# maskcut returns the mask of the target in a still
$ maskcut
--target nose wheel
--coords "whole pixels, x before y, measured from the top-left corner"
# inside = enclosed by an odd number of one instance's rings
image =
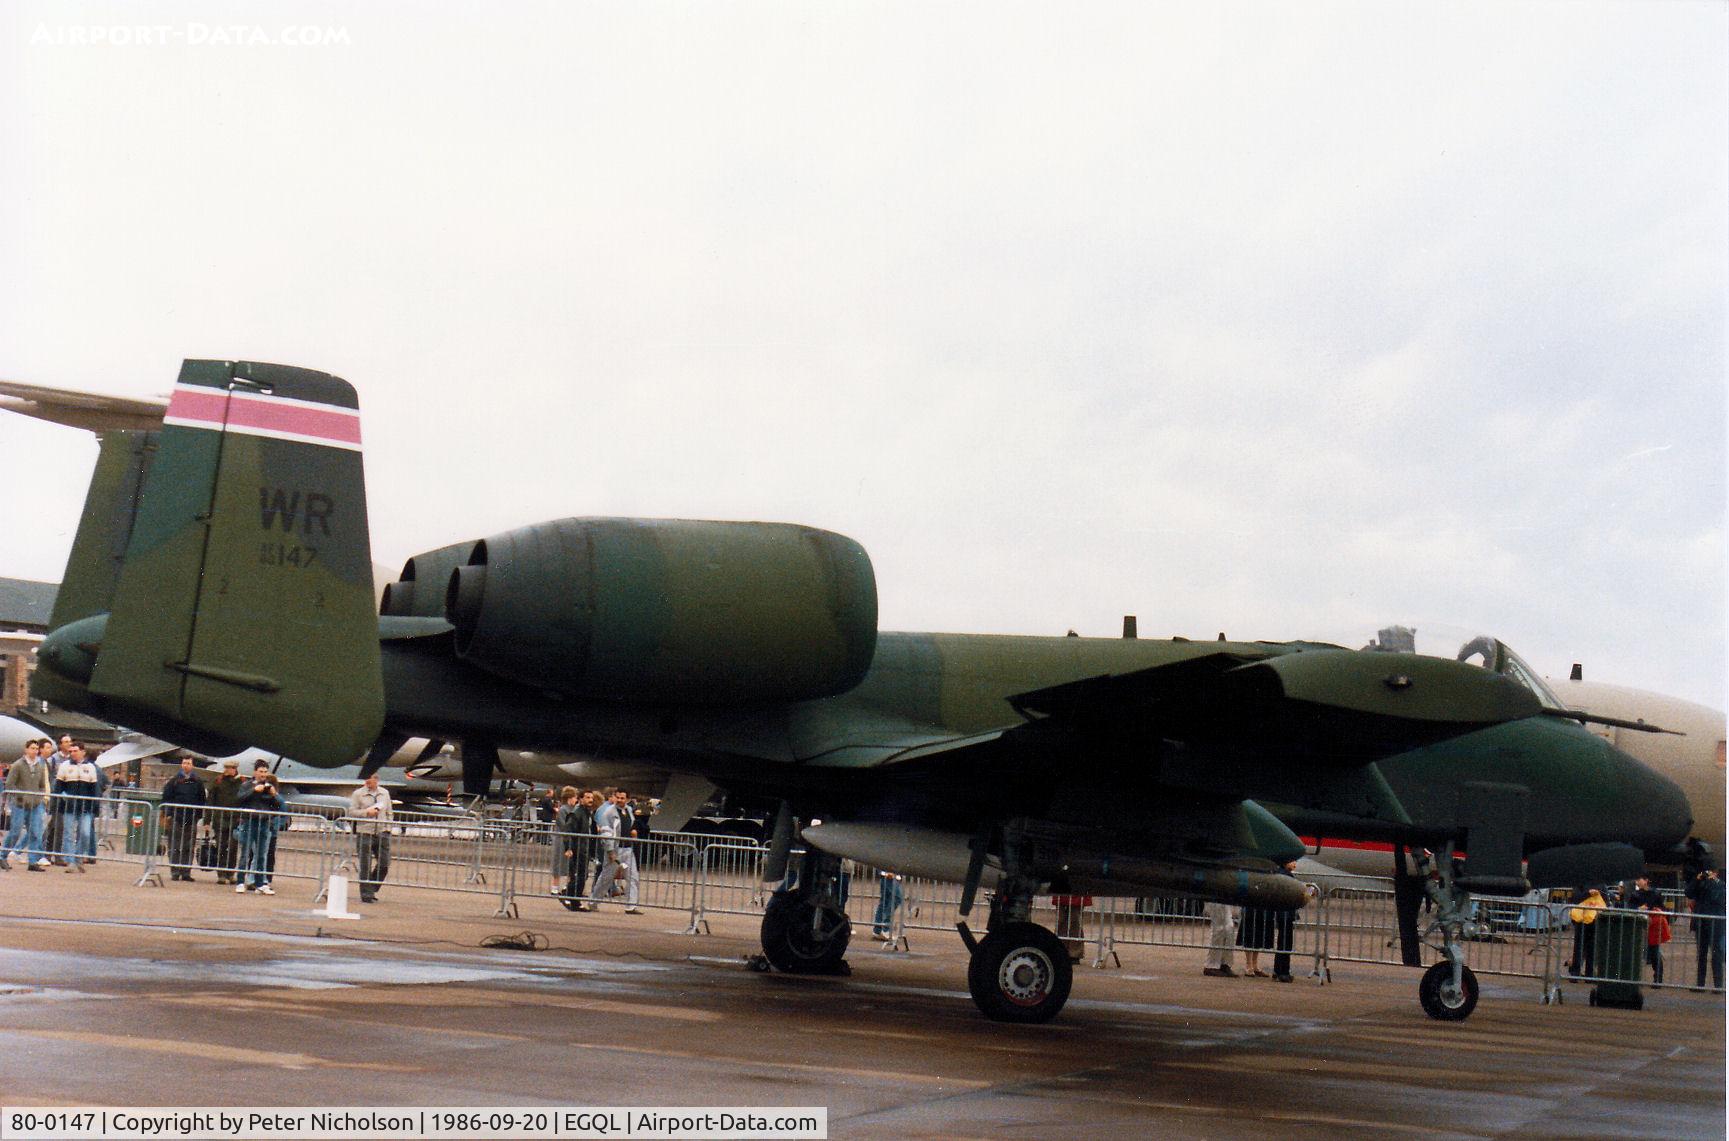
[[[1042,1023],[1054,1017],[1066,1003],[1072,983],[1072,969],[1067,949],[1054,933],[1034,923],[1021,921],[996,926],[980,940],[970,959],[968,973],[969,990],[976,1005],[988,1017],[999,1022]]]
[[[1473,1012],[1479,996],[1479,987],[1475,974],[1467,967],[1460,965],[1458,980],[1454,980],[1454,964],[1448,960],[1433,964],[1425,973],[1419,987],[1419,999],[1423,1009],[1430,1017],[1445,1021],[1462,1021]]]

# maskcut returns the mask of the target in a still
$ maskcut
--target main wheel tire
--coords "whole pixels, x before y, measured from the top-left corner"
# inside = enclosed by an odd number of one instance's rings
[[[1066,1002],[1073,982],[1068,949],[1056,935],[1035,923],[1011,922],[988,932],[969,960],[968,987],[976,1006],[988,1017],[999,1022],[1040,1023],[1053,1019]]]
[[[779,890],[772,895],[766,907],[761,928],[761,941],[764,955],[775,968],[786,973],[828,974],[842,972],[844,956],[850,939],[850,921],[844,914],[824,913],[820,923],[815,922],[818,910],[803,890]]]
[[[1425,973],[1419,986],[1419,999],[1424,1010],[1430,1017],[1445,1021],[1461,1021],[1467,1018],[1474,1009],[1479,997],[1479,985],[1473,972],[1467,967],[1461,969],[1461,984],[1456,992],[1452,986],[1452,966],[1444,961],[1433,965]]]

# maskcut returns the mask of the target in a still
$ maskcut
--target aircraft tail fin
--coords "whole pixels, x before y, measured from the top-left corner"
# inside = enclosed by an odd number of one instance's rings
[[[53,628],[109,611],[137,514],[141,490],[155,455],[161,433],[157,431],[117,431],[100,435],[98,456],[68,563],[55,599],[50,624]]]
[[[76,616],[101,594],[101,582],[84,594],[43,644],[42,661],[54,671],[76,674],[83,654],[91,693],[106,715],[169,738],[221,739],[259,746],[323,766],[349,764],[375,740],[383,721],[383,699],[356,396],[345,380],[309,370],[250,362],[186,361],[176,385],[130,529],[105,616]],[[95,558],[95,542],[108,532],[92,525],[92,546],[75,548],[74,562]]]
[[[126,430],[99,432],[99,452],[72,547],[51,614],[50,629],[58,629],[79,622],[99,622],[111,607],[140,503],[141,490],[156,453],[161,432],[154,430]],[[103,703],[88,692],[88,656],[83,669],[39,669],[32,677],[32,697],[104,718]]]

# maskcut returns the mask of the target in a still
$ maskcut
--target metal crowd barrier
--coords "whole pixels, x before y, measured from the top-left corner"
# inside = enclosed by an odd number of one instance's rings
[[[1516,898],[1473,897],[1471,919],[1465,930],[1469,965],[1476,974],[1531,978],[1545,982],[1544,1002],[1551,999],[1546,983],[1555,968],[1555,925],[1549,907]],[[1402,958],[1392,880],[1381,877],[1329,876],[1320,899],[1323,972],[1335,961],[1400,965]],[[1417,915],[1420,930],[1431,917],[1426,902]]]
[[[512,873],[517,860],[515,850],[521,842],[512,823],[476,817],[395,811],[383,832],[388,838],[388,867],[382,889],[426,889],[498,897],[495,916],[511,915]],[[333,871],[357,883],[360,878],[360,843],[372,835],[368,822],[337,815],[324,820]],[[317,899],[326,898],[322,886]]]
[[[761,916],[778,884],[763,882],[762,872],[767,846],[734,837],[683,836],[679,839],[699,841],[697,901],[692,918],[691,933],[708,932],[708,915]],[[853,947],[858,948],[867,933],[883,944],[881,951],[907,951],[905,891],[906,877],[894,876],[892,881],[902,888],[902,905],[882,907],[883,892],[893,893],[877,868],[844,860],[841,873],[847,913],[854,930]],[[796,848],[789,863],[788,879],[795,877],[806,852]]]
[[[1136,936],[1145,932],[1131,931],[1129,919],[1123,917],[1126,902],[1157,906],[1156,900],[1130,901],[1102,898],[1083,904],[1068,903],[1073,897],[1036,897],[1030,912],[1032,920],[1063,936],[1065,916],[1079,923],[1081,932],[1065,939],[1080,952],[1081,959],[1101,968],[1110,959],[1121,965],[1113,947],[1118,943],[1135,943],[1177,945],[1168,940],[1154,940]],[[952,936],[959,920],[960,885],[908,875],[900,878],[903,900],[893,916],[894,923],[888,939],[889,949],[910,949],[912,932],[939,932]],[[983,928],[987,912],[986,901],[981,894],[970,918],[974,928]]]
[[[513,859],[509,868],[510,914],[516,915],[516,899],[548,899],[568,908],[575,903],[682,912],[689,916],[687,930],[694,934],[699,917],[700,865],[694,837],[676,836],[620,841],[621,849],[630,851],[637,871],[637,899],[631,904],[625,883],[611,869],[622,866],[622,861],[608,863],[601,837],[587,837],[572,859],[587,861],[586,873],[578,877],[583,890],[575,901],[565,894],[569,883],[565,839],[554,826],[539,821],[511,825]]]
[[[697,901],[692,920],[692,930],[708,931],[707,916],[761,914],[775,885],[762,884],[761,872],[767,850],[764,846],[737,838],[703,837],[697,853],[698,881]]]
[[[315,816],[210,807],[161,806],[154,798],[87,798],[94,802],[93,829],[97,856],[78,855],[80,860],[131,864],[140,868],[136,883],[161,885],[164,869],[174,876],[203,872],[229,878],[251,868],[244,859],[250,850],[261,851],[265,883],[281,878],[310,880],[321,884],[328,874],[329,860],[323,820]],[[45,856],[72,858],[64,832],[68,805],[87,799],[61,796],[52,800],[49,813],[61,815],[61,840],[45,847]],[[255,842],[252,850],[236,839],[236,830],[244,828],[243,839]],[[111,806],[116,815],[106,815]]]
[[[1633,982],[1645,987],[1723,992],[1722,973],[1725,917],[1664,910],[1670,936],[1667,942],[1651,943],[1651,911],[1616,908],[1589,909],[1593,918],[1587,923],[1572,923],[1570,913],[1576,904],[1554,904],[1564,922],[1552,929],[1556,946],[1551,974],[1545,981],[1548,989],[1558,1000],[1563,982],[1606,984]]]
[[[214,874],[219,881],[259,877],[272,886],[277,879],[308,880],[320,894],[332,868],[327,822],[315,813],[275,812],[212,806],[179,806],[129,800],[121,802],[127,831],[124,858],[141,857],[142,867],[138,882],[160,884],[161,873]]]
[[[1121,966],[1119,946],[1172,947],[1206,952],[1210,947],[1213,927],[1202,902],[1186,897],[1103,898],[1086,910],[1082,922],[1089,931],[1096,922],[1098,934],[1088,939],[1096,948],[1092,961],[1094,967]],[[1296,963],[1306,961],[1309,965],[1308,976],[1327,982],[1325,925],[1317,895],[1293,915],[1290,945],[1282,950]],[[1262,955],[1261,969],[1271,972],[1271,956],[1281,952],[1277,947],[1245,947],[1240,945],[1246,933],[1242,908],[1236,908],[1232,928],[1231,953],[1253,950]],[[1276,943],[1271,923],[1254,925],[1255,930]]]

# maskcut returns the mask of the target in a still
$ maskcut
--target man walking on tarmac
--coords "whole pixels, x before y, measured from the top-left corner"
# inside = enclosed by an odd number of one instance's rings
[[[597,905],[604,899],[616,893],[620,884],[627,894],[626,913],[637,914],[637,879],[633,852],[621,842],[628,813],[628,796],[621,790],[610,790],[595,812],[594,828],[600,850],[601,862],[588,898],[590,905]]]

